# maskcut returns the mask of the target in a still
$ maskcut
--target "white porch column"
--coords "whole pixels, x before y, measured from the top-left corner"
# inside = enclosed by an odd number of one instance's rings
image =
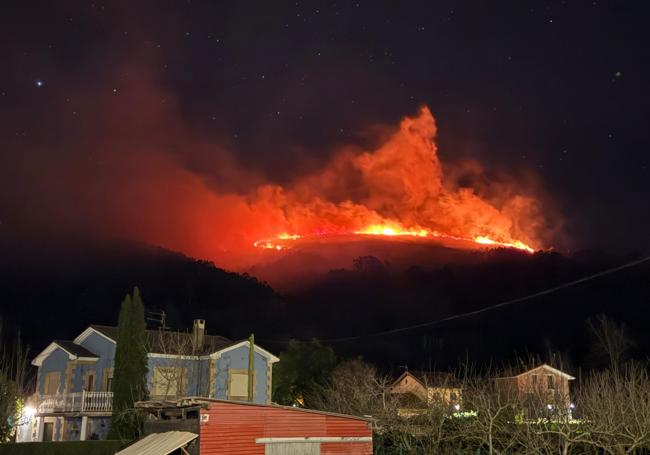
[[[37,422],[38,426],[37,431],[37,436],[36,441],[41,442],[43,441],[44,429],[44,417],[38,417]]]
[[[88,417],[84,415],[85,416],[82,416],[80,432],[80,440],[82,441],[86,441],[87,431]]]

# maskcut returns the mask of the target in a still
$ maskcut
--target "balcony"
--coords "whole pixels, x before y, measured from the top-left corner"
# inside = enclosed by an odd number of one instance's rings
[[[62,413],[66,412],[73,413],[108,413],[112,412],[113,392],[88,392],[84,391],[82,392],[53,395],[44,395],[36,396],[36,409],[39,414],[48,413]]]

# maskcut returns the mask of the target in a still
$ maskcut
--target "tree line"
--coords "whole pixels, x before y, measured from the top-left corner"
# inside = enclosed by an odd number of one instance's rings
[[[274,370],[274,401],[284,404],[368,417],[373,424],[375,454],[561,454],[650,454],[650,377],[647,364],[627,357],[628,350],[634,344],[627,335],[625,327],[599,315],[588,322],[594,338],[594,350],[608,359],[607,367],[582,373],[572,386],[569,396],[524,394],[502,387],[495,378],[511,374],[507,368],[486,367],[480,368],[464,364],[445,376],[448,383],[460,388],[462,395],[458,406],[450,407],[447,399],[438,394],[414,404],[394,389],[394,376],[382,373],[374,366],[359,358],[337,361],[334,351],[315,340],[308,342],[291,341]],[[522,363],[532,367],[538,365],[538,359],[531,358]]]

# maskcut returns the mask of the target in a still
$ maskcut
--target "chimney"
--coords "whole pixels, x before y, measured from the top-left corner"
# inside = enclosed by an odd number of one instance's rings
[[[204,345],[205,325],[205,320],[201,319],[195,319],[193,322],[193,330],[192,335],[193,333],[192,339],[193,351],[196,352],[201,351]]]

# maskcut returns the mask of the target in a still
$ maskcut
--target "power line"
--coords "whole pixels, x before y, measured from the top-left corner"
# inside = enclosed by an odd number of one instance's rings
[[[474,316],[479,314],[484,313],[546,295],[604,276],[615,273],[622,270],[634,267],[643,263],[650,261],[650,255],[643,258],[633,261],[608,269],[565,283],[531,294],[502,302],[486,307],[480,309],[449,316],[439,319],[422,323],[376,332],[369,334],[346,337],[323,339],[318,340],[325,343],[332,343],[353,341],[405,332],[425,327],[435,326],[442,323]],[[290,340],[265,340],[269,342],[286,343]]]

